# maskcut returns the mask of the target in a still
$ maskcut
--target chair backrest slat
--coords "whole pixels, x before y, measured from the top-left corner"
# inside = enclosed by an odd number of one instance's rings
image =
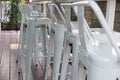
[[[33,3],[27,4],[21,3],[20,5],[19,3],[19,8],[23,17],[26,18],[30,18],[39,17],[37,16],[41,17],[41,6],[38,4],[31,4]]]

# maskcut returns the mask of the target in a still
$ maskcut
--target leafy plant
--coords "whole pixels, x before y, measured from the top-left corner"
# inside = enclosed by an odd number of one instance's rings
[[[21,14],[20,14],[18,5],[20,2],[24,2],[24,0],[10,0],[11,4],[11,9],[9,13],[10,18],[9,16],[10,22],[8,23],[9,25],[9,29],[19,29],[20,26],[19,26],[21,18]]]

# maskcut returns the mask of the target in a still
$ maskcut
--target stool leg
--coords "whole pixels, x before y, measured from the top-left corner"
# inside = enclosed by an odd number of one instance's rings
[[[66,45],[66,48],[64,49],[63,58],[61,71],[60,80],[65,80],[66,78],[67,70],[69,59],[70,50],[71,50],[70,46]]]
[[[55,27],[55,34],[54,47],[54,51],[53,64],[53,73],[52,80],[58,80],[59,72],[61,60],[61,58],[63,47],[64,38],[65,30],[66,30],[64,26],[59,24],[58,23]]]
[[[73,47],[73,52],[72,65],[71,78],[71,80],[76,80],[77,71],[78,67],[79,60],[78,56],[79,48],[79,38],[74,36]]]
[[[24,43],[26,35],[24,34],[26,34],[25,29],[26,31],[26,27],[23,31],[22,36],[22,40],[20,41],[22,41],[20,45],[20,52],[19,54],[20,60],[19,59],[20,69],[22,69],[22,62],[24,51]]]
[[[35,28],[33,24],[35,24],[31,22],[33,21],[29,21],[27,31],[27,48],[26,61],[26,80],[30,80],[31,64],[32,51],[33,49],[32,50],[33,46],[32,48],[34,42],[33,40],[34,36],[34,33],[35,29],[34,31]]]
[[[48,50],[47,57],[47,61],[45,74],[45,80],[49,79],[48,78],[48,71],[49,73],[51,59],[52,51],[54,43],[53,44],[54,33],[51,33],[48,45]]]
[[[46,38],[47,40],[46,36],[47,38],[46,29],[45,25],[42,25],[42,32],[43,42],[42,40],[43,44],[43,56],[45,56],[44,61],[45,66],[43,67],[46,68]],[[45,70],[46,70],[47,69],[45,69]]]
[[[25,25],[24,27],[23,22],[21,22],[20,37],[19,40],[19,48],[18,46],[19,52],[17,61],[18,63],[18,72],[21,72],[22,70],[22,66],[21,62],[22,62],[23,55],[24,51],[23,53],[24,49],[24,43],[26,31]]]
[[[87,76],[86,70],[85,70],[83,65],[81,64],[79,64],[77,72],[76,79],[74,80],[86,80],[86,74]]]
[[[39,51],[38,47],[39,39],[39,29],[37,28],[35,28],[34,39],[34,52],[35,58],[34,56],[35,60],[35,64],[37,67],[38,63],[38,57]]]
[[[18,63],[18,72],[21,72],[21,59],[22,55],[21,54],[22,52],[21,47],[23,36],[23,26],[22,25],[24,24],[21,24],[20,34],[19,41],[18,50],[19,48],[18,53],[17,60],[16,60]]]

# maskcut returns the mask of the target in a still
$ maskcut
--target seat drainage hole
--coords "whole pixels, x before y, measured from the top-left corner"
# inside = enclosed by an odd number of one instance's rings
[[[119,80],[117,77],[116,80]]]

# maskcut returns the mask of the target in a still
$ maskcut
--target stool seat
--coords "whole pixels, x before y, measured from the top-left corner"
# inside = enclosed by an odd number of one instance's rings
[[[51,19],[49,18],[28,18],[24,21],[26,22],[29,21],[33,21],[36,28],[36,26],[39,27],[37,26],[41,27],[41,25],[45,25],[46,23],[46,25],[50,25],[51,23]],[[42,27],[43,27],[44,26],[42,26]]]
[[[47,18],[36,18],[34,21],[36,25],[39,25],[37,26],[47,24],[48,26],[51,22],[51,19]]]

